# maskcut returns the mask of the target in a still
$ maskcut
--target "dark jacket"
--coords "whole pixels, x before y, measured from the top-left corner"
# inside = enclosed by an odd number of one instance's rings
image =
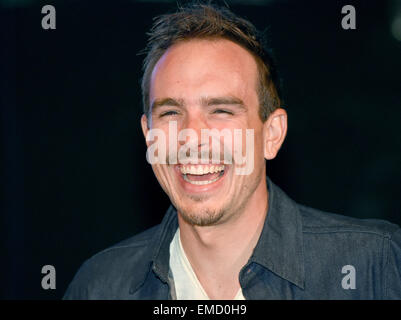
[[[401,230],[398,226],[382,220],[363,220],[323,212],[297,204],[286,195],[282,190],[267,179],[269,194],[269,207],[263,230],[252,255],[239,274],[239,278],[244,297],[248,299],[401,299]],[[79,270],[65,293],[64,299],[171,299],[174,295],[174,284],[169,274],[169,249],[170,243],[178,226],[176,209],[170,207],[161,224],[101,252],[86,261]]]

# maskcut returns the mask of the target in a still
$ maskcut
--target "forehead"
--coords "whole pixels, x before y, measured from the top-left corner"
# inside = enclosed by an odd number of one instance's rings
[[[225,39],[205,40],[199,40],[198,39],[178,43],[169,48],[157,63],[152,73],[150,85],[150,100],[167,96],[184,99],[194,99],[204,96],[220,95],[225,94],[235,95],[246,100],[256,96],[256,91],[258,78],[257,65],[253,56],[245,49],[233,42]]]

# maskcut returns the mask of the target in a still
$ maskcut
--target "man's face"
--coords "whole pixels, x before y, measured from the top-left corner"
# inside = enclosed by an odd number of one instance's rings
[[[221,162],[213,165],[211,159],[208,164],[184,165],[180,162],[173,164],[167,158],[167,164],[153,164],[152,168],[160,184],[184,220],[195,225],[214,225],[228,220],[247,205],[259,184],[265,182],[264,139],[264,126],[259,117],[259,103],[257,91],[258,83],[258,72],[256,63],[252,55],[240,46],[228,40],[221,39],[217,40],[193,40],[180,43],[169,48],[156,65],[151,76],[150,91],[151,115],[149,120],[144,116],[141,123],[146,136],[148,129],[161,129],[169,140],[169,122],[176,121],[178,131],[185,129],[193,129],[197,134],[197,140],[189,136],[185,143],[196,144],[196,148],[201,148],[201,129],[229,130],[234,138],[234,129],[240,129],[242,133],[242,154],[245,155],[246,146],[245,139],[245,129],[252,129],[254,135],[252,151],[248,149],[254,156],[252,171],[244,175],[237,175],[235,168],[239,166],[234,160],[232,164],[224,164],[224,149],[234,149],[233,144],[225,146],[222,136],[219,141],[221,145]],[[177,141],[179,147],[185,141]],[[169,150],[167,141],[167,156]]]

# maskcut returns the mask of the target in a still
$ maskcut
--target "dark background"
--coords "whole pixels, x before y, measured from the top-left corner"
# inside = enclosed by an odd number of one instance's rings
[[[139,83],[143,56],[137,54],[146,44],[146,32],[151,26],[153,16],[176,9],[175,1],[6,1],[1,2],[1,142],[1,246],[0,256],[1,272],[0,297],[4,299],[60,299],[79,266],[92,255],[159,222],[169,204],[145,158],[146,149],[139,122],[141,114],[141,95]],[[267,163],[269,176],[296,201],[323,210],[360,218],[377,218],[400,224],[401,190],[401,27],[394,22],[401,17],[401,1],[255,1],[226,1],[235,12],[249,19],[260,29],[268,29],[270,43],[274,50],[283,81],[285,102],[289,117],[289,130],[287,138],[277,158]],[[41,267],[47,264],[54,265],[57,273],[56,290],[42,290],[41,285]],[[41,25],[41,6],[52,3],[56,9],[56,30],[42,30]],[[347,4],[355,5],[357,30],[341,29],[341,7]]]

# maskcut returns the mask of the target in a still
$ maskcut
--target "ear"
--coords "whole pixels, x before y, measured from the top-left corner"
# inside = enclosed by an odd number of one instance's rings
[[[275,158],[280,148],[283,143],[286,136],[287,130],[287,114],[285,110],[281,108],[279,108],[272,112],[269,117],[264,124],[263,132],[264,144],[264,155],[265,159],[270,160]]]
[[[142,129],[145,139],[146,140],[146,137],[149,129],[148,124],[148,119],[146,115],[144,113],[141,118],[141,125]],[[147,140],[146,142],[147,146],[149,146],[148,142]]]

